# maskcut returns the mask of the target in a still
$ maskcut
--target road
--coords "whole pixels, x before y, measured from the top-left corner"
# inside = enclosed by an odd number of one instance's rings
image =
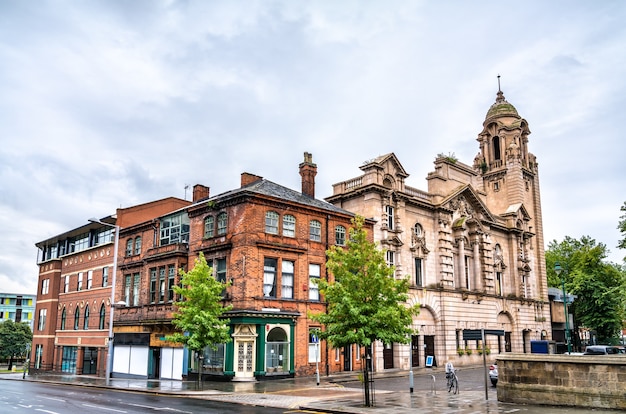
[[[233,404],[190,398],[181,398],[158,395],[64,385],[49,384],[25,381],[2,381],[2,392],[0,392],[0,413],[29,414],[135,414],[158,413],[185,414],[214,414],[229,413],[275,414],[286,413],[286,409],[250,406],[241,404]]]

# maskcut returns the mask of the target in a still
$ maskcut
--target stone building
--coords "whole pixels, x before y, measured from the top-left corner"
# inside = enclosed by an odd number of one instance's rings
[[[545,264],[538,168],[535,156],[529,152],[528,141],[530,130],[527,122],[505,98],[502,92],[498,91],[495,103],[489,108],[478,137],[479,151],[472,164],[464,164],[452,156],[438,155],[434,163],[434,170],[427,175],[428,191],[423,191],[405,184],[409,175],[394,153],[380,156],[361,165],[362,175],[333,185],[333,195],[325,199],[336,206],[375,220],[374,238],[386,252],[388,262],[396,267],[396,277],[409,277],[411,285],[410,302],[421,304],[421,312],[412,323],[417,332],[409,345],[376,344],[375,370],[424,366],[427,356],[434,356],[434,364],[440,364],[450,359],[458,366],[478,362],[483,348],[491,352],[529,352],[531,339],[552,339]],[[503,335],[488,336],[484,345],[478,340],[463,340],[463,330],[484,329],[503,331]]]

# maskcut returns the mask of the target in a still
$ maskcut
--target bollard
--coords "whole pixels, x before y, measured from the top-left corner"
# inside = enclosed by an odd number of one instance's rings
[[[414,391],[414,378],[412,369],[409,373],[409,381],[410,393],[413,393]]]
[[[436,394],[436,389],[435,384],[436,378],[435,380],[435,375],[432,375],[431,373],[432,381],[432,390],[433,394]]]

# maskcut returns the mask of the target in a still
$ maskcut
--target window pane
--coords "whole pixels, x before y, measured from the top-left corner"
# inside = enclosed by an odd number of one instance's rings
[[[265,297],[275,297],[276,295],[275,289],[276,275],[276,269],[277,261],[276,259],[266,258],[264,261],[264,278],[263,293]]]
[[[309,264],[309,300],[320,300],[319,293],[319,288],[317,282],[320,278],[320,265],[314,264]]]
[[[285,215],[283,219],[283,235],[287,237],[295,237],[295,233],[296,221],[295,217],[291,215]]]
[[[316,220],[312,220],[310,223],[310,240],[320,242],[321,240],[321,224],[320,222]]]
[[[294,262],[290,261],[282,260],[282,273],[281,277],[282,283],[282,298],[293,298],[293,290],[294,268]]]
[[[345,245],[345,239],[346,231],[345,227],[341,226],[336,226],[335,231],[336,244],[341,246]]]
[[[278,234],[278,220],[279,216],[277,212],[272,211],[268,211],[267,213],[266,211],[265,224],[265,232],[271,234]]]

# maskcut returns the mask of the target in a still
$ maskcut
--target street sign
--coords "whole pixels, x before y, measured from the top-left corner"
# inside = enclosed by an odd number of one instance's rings
[[[484,330],[484,335],[489,335],[504,336],[504,330],[490,329],[483,329],[485,330],[477,329],[463,329],[463,340],[482,340],[482,333]]]

